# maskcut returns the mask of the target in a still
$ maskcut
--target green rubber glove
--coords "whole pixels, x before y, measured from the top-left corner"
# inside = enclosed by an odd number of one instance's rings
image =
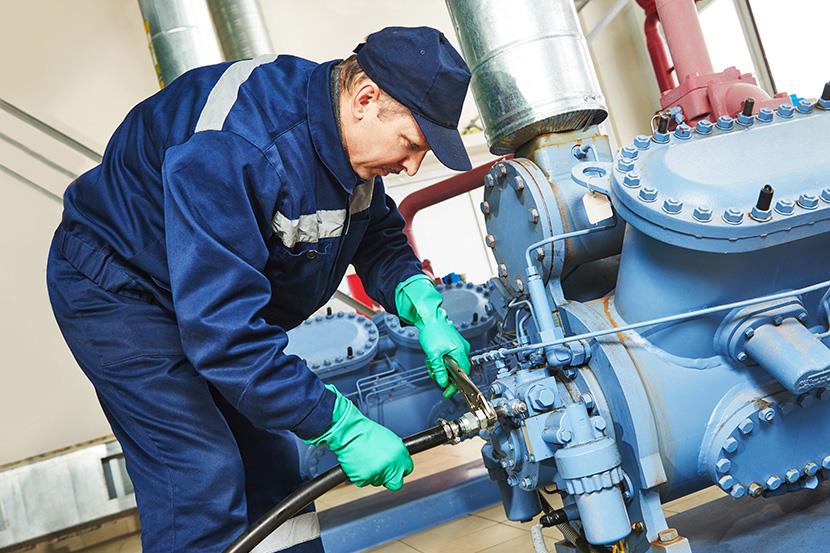
[[[395,297],[399,318],[408,323],[413,324],[419,329],[419,341],[426,356],[426,365],[430,375],[443,390],[445,399],[451,397],[456,391],[455,385],[450,382],[443,356],[448,356],[455,360],[461,369],[469,374],[470,370],[469,354],[470,345],[448,319],[445,310],[441,307],[443,299],[429,277],[420,273],[397,285]]]
[[[332,385],[325,385],[336,397],[332,418],[332,426],[320,436],[304,442],[313,445],[326,444],[335,454],[342,468],[350,481],[359,487],[369,485],[378,486],[382,485],[391,490],[399,490],[403,485],[403,478],[413,471],[413,463],[411,457],[400,437],[390,430],[367,418],[350,400],[345,397]]]

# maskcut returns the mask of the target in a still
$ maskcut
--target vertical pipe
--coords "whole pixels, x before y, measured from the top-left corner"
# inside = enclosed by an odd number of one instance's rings
[[[260,5],[259,0],[208,0],[208,4],[226,60],[251,58],[265,54],[273,53],[273,48]]]
[[[702,32],[694,0],[656,0],[656,7],[658,15],[668,42],[678,81],[681,84],[686,78],[695,74],[706,75],[714,72]]]
[[[149,42],[149,46],[159,82],[162,88],[170,83],[181,74],[191,69],[224,61],[222,54],[205,0],[138,0]]]
[[[658,21],[658,17],[656,11],[652,11],[647,14],[644,25],[644,30],[646,37],[647,47],[651,60],[660,91],[665,92],[674,89],[677,85],[672,74],[671,64],[667,54],[665,44],[661,36],[657,25]]]

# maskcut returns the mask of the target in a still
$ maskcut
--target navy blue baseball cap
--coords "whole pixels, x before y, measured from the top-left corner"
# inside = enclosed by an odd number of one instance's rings
[[[357,55],[357,61],[366,74],[383,90],[400,103],[410,109],[429,145],[439,161],[449,168],[460,171],[472,168],[458,129],[458,125],[471,74],[464,60],[441,32],[429,27],[387,27],[368,36],[365,43],[359,44],[354,51]]]

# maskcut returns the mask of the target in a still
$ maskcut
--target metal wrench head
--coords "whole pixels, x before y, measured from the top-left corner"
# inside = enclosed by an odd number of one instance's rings
[[[470,408],[471,412],[477,416],[481,422],[481,429],[486,429],[493,425],[497,419],[497,415],[495,410],[484,395],[470,378],[450,356],[444,356],[444,360],[445,364],[448,368],[448,375],[450,380],[462,395]]]

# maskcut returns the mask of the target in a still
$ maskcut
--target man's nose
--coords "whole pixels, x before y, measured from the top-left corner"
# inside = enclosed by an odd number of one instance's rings
[[[408,176],[413,176],[417,173],[424,158],[427,152],[418,152],[413,154],[406,158],[402,164],[404,169]]]

